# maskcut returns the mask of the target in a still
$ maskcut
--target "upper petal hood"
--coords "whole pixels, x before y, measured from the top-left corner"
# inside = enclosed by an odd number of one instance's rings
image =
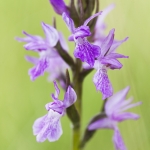
[[[75,103],[75,102],[77,98],[77,96],[74,90],[71,86],[68,86],[67,92],[65,94],[63,102],[65,107],[66,107],[66,108],[70,106],[74,103]]]

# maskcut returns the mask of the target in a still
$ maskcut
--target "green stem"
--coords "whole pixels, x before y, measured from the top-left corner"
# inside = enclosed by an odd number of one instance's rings
[[[77,110],[79,115],[80,115],[80,119],[79,126],[78,126],[74,128],[73,129],[73,150],[80,150],[79,143],[80,145],[80,138],[81,134],[80,133],[81,121],[82,105],[82,81],[84,80],[80,80],[80,73],[82,64],[80,60],[78,59],[76,59],[76,67],[73,73],[73,85],[75,92],[76,90],[77,98],[77,102],[76,100],[75,106]]]
[[[75,104],[76,108],[77,109],[79,114],[81,115],[82,111],[82,85],[83,81],[80,77],[80,75],[82,63],[79,59],[76,59],[76,67],[73,73],[73,85],[74,89],[76,92],[77,96],[77,100]]]
[[[80,128],[76,128],[78,129],[73,129],[73,146],[72,150],[79,150],[80,149],[79,145],[80,141]]]

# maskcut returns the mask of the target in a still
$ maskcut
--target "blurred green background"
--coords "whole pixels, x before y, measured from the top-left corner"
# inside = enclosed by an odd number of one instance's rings
[[[44,36],[41,26],[41,21],[51,24],[53,15],[57,17],[57,25],[59,30],[62,30],[67,40],[69,32],[61,17],[55,14],[48,0],[43,1],[29,0],[24,1],[20,0],[11,1],[5,0],[1,0],[0,5],[0,68],[1,71],[0,76],[0,150],[63,150],[67,150],[71,149],[71,124],[66,116],[61,119],[64,133],[61,137],[59,141],[52,143],[47,142],[41,143],[37,143],[34,136],[32,134],[32,125],[35,119],[47,113],[44,107],[47,102],[51,101],[50,94],[54,91],[53,84],[47,82],[47,74],[39,78],[35,81],[31,82],[27,73],[32,64],[25,61],[24,56],[31,53],[24,50],[23,47],[23,43],[19,43],[13,39],[17,36],[22,37],[21,31],[24,30],[30,33]],[[124,66],[121,70],[109,71],[109,76],[114,88],[115,93],[128,85],[132,86],[129,95],[129,96],[133,96],[135,101],[143,100],[143,105],[134,109],[130,110],[137,113],[142,117],[137,121],[127,121],[120,124],[119,125],[122,135],[126,145],[129,150],[150,150],[150,95],[150,64],[150,19],[149,15],[150,5],[150,1],[130,0],[123,1],[117,0],[100,0],[100,6],[101,10],[113,2],[116,4],[116,8],[108,15],[105,21],[108,25],[107,32],[114,27],[116,30],[115,39],[122,39],[127,36],[129,36],[129,40],[121,46],[118,50],[119,53],[129,56],[131,58],[127,59],[121,60]],[[86,79],[84,83],[83,100],[83,122],[82,131],[83,131],[90,118],[98,112],[102,103],[101,94],[96,92],[95,88],[92,82],[93,72]],[[86,146],[85,150],[114,150],[112,139],[113,131],[109,130],[99,130]],[[73,50],[74,43],[69,43],[69,47]]]

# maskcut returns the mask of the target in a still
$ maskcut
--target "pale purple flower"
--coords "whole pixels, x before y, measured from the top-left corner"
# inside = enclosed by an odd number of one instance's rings
[[[34,122],[33,127],[33,134],[36,135],[36,140],[39,142],[43,142],[47,139],[51,142],[58,140],[62,134],[62,129],[60,121],[60,118],[65,114],[66,108],[67,108],[72,105],[76,101],[77,97],[75,92],[73,88],[70,85],[68,88],[66,94],[65,92],[64,100],[62,101],[58,99],[58,98],[60,91],[56,83],[57,82],[54,82],[55,92],[56,93],[51,95],[53,100],[53,102],[51,102],[45,105],[45,107],[48,112],[49,113],[44,116],[39,118]]]
[[[95,122],[89,125],[88,128],[90,130],[94,130],[99,129],[106,128],[114,130],[113,140],[116,150],[126,150],[125,144],[124,143],[117,125],[119,123],[117,122],[122,122],[122,121],[130,119],[137,120],[139,117],[139,115],[132,113],[128,112],[124,112],[128,109],[142,104],[142,102],[132,103],[133,98],[129,98],[128,100],[124,100],[126,99],[126,96],[129,90],[129,87],[126,87],[126,88],[118,92],[111,97],[106,101],[105,108],[105,112],[107,116],[108,117],[106,117],[102,119],[98,120]]]
[[[95,85],[97,90],[102,92],[103,96],[103,99],[105,99],[113,95],[113,89],[108,77],[107,72],[108,69],[120,69],[122,68],[122,64],[116,59],[119,58],[128,58],[128,56],[120,55],[122,54],[114,53],[114,52],[117,47],[123,43],[121,42],[113,43],[114,41],[114,34],[115,30],[113,28],[109,33],[107,37],[102,41],[101,48],[101,53],[100,55],[95,62],[94,67],[97,71],[93,78],[93,81]],[[125,41],[128,39],[127,37]]]
[[[62,15],[63,12],[67,13],[68,14],[69,14],[68,9],[64,1],[62,0],[49,0],[54,10],[57,14]]]
[[[95,32],[94,37],[94,41],[98,41],[98,43],[102,41],[106,36],[104,32],[106,28],[106,23],[105,25],[104,20],[109,13],[115,8],[115,4],[112,4],[106,7],[106,8],[102,10],[103,13],[99,16],[98,17],[94,30],[95,31],[94,34]]]
[[[38,77],[44,74],[45,71],[50,72],[50,78],[48,78],[52,81],[56,79],[60,79],[61,81],[61,76],[64,75],[65,71],[68,67],[68,66],[62,59],[54,47],[57,43],[59,41],[64,50],[68,50],[68,47],[66,43],[62,34],[58,32],[55,28],[47,24],[43,23],[42,22],[42,27],[44,31],[46,37],[45,39],[39,36],[35,36],[25,33],[27,32],[22,32],[27,36],[24,38],[17,38],[17,40],[22,42],[26,42],[27,44],[23,45],[26,50],[32,50],[39,53],[40,57],[41,58],[37,58],[28,56],[25,58],[30,62],[34,64],[35,64],[35,66],[29,70],[29,73],[31,80],[35,80]]]
[[[103,41],[106,37],[105,32],[104,32],[106,28],[107,25],[104,23],[104,20],[109,13],[115,8],[115,4],[112,4],[108,6],[103,10],[102,9],[103,13],[98,17],[94,30],[95,31],[94,34],[95,32],[94,37],[94,44],[99,46],[100,48],[101,46]],[[128,37],[124,38],[125,39],[119,41],[114,39],[113,42],[112,47],[111,45],[111,50],[109,51],[114,52],[117,48],[117,47],[127,40],[129,38]]]
[[[86,62],[92,67],[94,65],[95,59],[99,57],[100,53],[100,47],[96,45],[94,45],[88,42],[87,37],[91,35],[90,28],[86,25],[95,17],[96,17],[102,13],[103,12],[98,12],[100,13],[97,13],[92,16],[85,21],[84,24],[77,28],[75,28],[73,20],[65,13],[62,14],[63,19],[67,25],[69,29],[72,33],[72,34],[69,38],[70,41],[74,41],[76,44],[75,50],[74,51],[74,55],[75,57],[80,59],[82,62]]]

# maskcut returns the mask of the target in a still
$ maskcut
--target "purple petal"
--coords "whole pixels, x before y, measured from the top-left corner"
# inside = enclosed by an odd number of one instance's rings
[[[128,37],[126,37],[126,38],[120,41],[117,41],[113,43],[109,51],[109,54],[114,52],[120,45],[128,40]]]
[[[118,105],[115,106],[116,109],[113,111],[112,117],[114,117],[116,115],[121,114],[124,110],[124,108],[128,107],[133,100],[133,97],[131,97],[127,100],[125,100],[121,101]]]
[[[49,111],[50,109],[59,113],[60,114],[64,114],[65,108],[64,103],[61,101],[55,98],[55,97],[52,93],[52,99],[54,99],[54,102],[47,103],[45,106],[46,110]]]
[[[100,47],[97,46],[89,43],[87,40],[80,38],[77,39],[76,47],[74,52],[74,56],[77,58],[80,58],[82,62],[86,62],[92,67],[93,67],[95,60],[95,58],[99,57],[100,53]]]
[[[133,101],[133,97],[130,97],[130,98],[121,102],[119,106],[119,113],[121,109],[121,111]]]
[[[86,25],[94,18],[102,14],[102,11],[99,12],[93,15],[84,22],[84,26],[88,26]]]
[[[103,98],[103,100],[111,96],[112,96],[113,92],[113,89],[108,77],[107,72],[105,69],[98,69],[93,78],[93,81],[95,85],[97,90],[102,92]]]
[[[121,54],[115,53],[111,53],[106,56],[105,57],[105,58],[110,59],[123,58],[130,58],[127,56],[125,56]]]
[[[36,140],[39,142],[43,142],[47,139],[51,142],[58,140],[62,134],[62,130],[60,122],[60,117],[62,116],[58,113],[52,110],[50,110],[47,115],[40,119],[37,119],[33,125],[33,129],[34,131],[38,131],[40,132],[35,132],[37,136],[36,135]]]
[[[43,41],[39,41],[35,42],[31,42],[24,45],[24,48],[27,50],[32,50],[40,52],[41,51],[49,49],[48,48],[47,44]]]
[[[115,129],[114,132],[113,140],[116,150],[126,150],[126,148],[124,142],[118,129]]]
[[[98,17],[95,27],[96,30],[100,29],[103,25],[104,21],[105,18],[110,11],[114,9],[115,5],[113,4],[110,5],[103,10],[101,15]]]
[[[68,11],[64,1],[62,0],[49,0],[51,4],[52,5],[54,10],[57,14],[62,15],[63,11],[64,12],[68,13]]]
[[[115,111],[119,108],[120,108],[121,105],[123,101],[124,101],[129,90],[130,89],[129,86],[125,88],[124,89],[116,93],[111,97],[109,98],[105,105],[105,110],[107,115],[111,117],[114,111]]]
[[[70,32],[74,33],[75,29],[74,23],[72,19],[64,12],[62,15],[62,17],[70,31]]]
[[[59,39],[59,36],[57,30],[53,27],[47,24],[46,25],[43,21],[42,26],[42,27],[44,31],[46,37],[46,41],[47,41],[50,47],[54,47],[57,43]]]
[[[113,117],[113,119],[119,122],[126,120],[133,119],[131,120],[135,120],[139,119],[139,115],[132,113],[125,112],[120,114],[115,114]]]
[[[101,57],[105,56],[105,54],[106,56],[112,44],[114,39],[114,35],[115,29],[112,29],[109,33],[107,37],[103,40],[101,47]]]
[[[23,30],[23,34],[27,36],[23,38],[16,37],[18,38],[15,39],[21,42],[28,42],[26,43],[31,42],[39,41],[43,40],[40,36],[36,36],[32,35],[29,34],[24,31]]]
[[[33,134],[35,135],[39,134],[45,123],[44,122],[47,117],[47,115],[46,115],[42,117],[41,117],[36,120],[35,121],[33,125]]]
[[[47,62],[46,58],[40,60],[39,61],[36,65],[36,66],[30,69],[29,72],[30,77],[32,81],[34,80],[38,77],[42,75],[44,75],[44,73],[48,66],[48,62]]]
[[[61,45],[64,50],[69,51],[69,49],[66,41],[62,33],[60,31],[59,34],[59,40]]]
[[[94,130],[102,128],[106,128],[113,129],[113,125],[111,120],[108,118],[102,118],[104,119],[97,120],[97,121],[93,123],[88,126],[88,130]]]
[[[77,96],[74,90],[71,86],[69,86],[66,93],[65,92],[64,101],[63,102],[66,108],[70,106],[74,103],[75,103],[75,102],[77,98]]]
[[[50,131],[48,135],[47,134],[47,139],[51,142],[57,141],[59,139],[63,132],[62,129],[60,121],[57,122],[50,127],[51,129],[50,128],[51,133]]]
[[[37,63],[38,65],[39,59],[40,58],[29,56],[25,56],[25,58],[27,61],[32,63],[36,65]]]
[[[105,59],[105,58],[101,60],[101,63],[105,65],[111,69],[121,69],[122,67],[122,65],[118,60],[114,59]]]
[[[131,108],[138,106],[142,104],[142,102],[138,102],[136,103],[130,104],[123,107],[122,108],[121,110],[124,111]]]

